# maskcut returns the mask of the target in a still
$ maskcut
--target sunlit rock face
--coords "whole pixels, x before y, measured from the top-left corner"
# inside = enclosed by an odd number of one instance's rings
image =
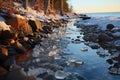
[[[26,19],[19,17],[14,17],[8,20],[8,24],[10,24],[15,30],[19,31],[23,31],[25,35],[31,34],[32,32],[32,30],[29,24],[28,23],[27,19]]]
[[[31,26],[33,32],[40,31],[41,31],[43,27],[43,23],[40,21],[36,19],[34,20],[30,20],[28,21],[30,26]]]

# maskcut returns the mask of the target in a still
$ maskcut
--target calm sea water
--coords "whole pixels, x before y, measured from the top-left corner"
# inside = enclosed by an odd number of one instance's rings
[[[120,12],[103,12],[99,13],[87,13],[88,16],[97,17],[120,17]]]

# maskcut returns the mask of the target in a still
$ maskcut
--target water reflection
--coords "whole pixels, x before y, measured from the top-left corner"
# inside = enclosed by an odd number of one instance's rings
[[[84,38],[84,33],[82,29],[82,28],[71,25],[74,23],[70,23],[72,24],[69,24],[66,30],[70,32],[68,33],[72,33],[70,34],[66,34],[63,36],[69,37],[71,37],[66,40],[70,41],[70,42],[67,47],[67,49],[69,49],[72,54],[73,52],[73,55],[72,56],[81,60],[85,62],[84,63],[83,67],[77,67],[69,66],[64,69],[66,71],[75,72],[80,73],[80,75],[88,79],[89,80],[119,80],[120,78],[120,76],[117,76],[109,74],[110,71],[114,71],[114,73],[119,72],[120,70],[120,69],[115,69],[117,68],[111,67],[109,68],[110,65],[105,61],[110,58],[111,58],[111,56],[109,52],[109,50],[106,50],[104,49],[98,44],[97,43],[84,41],[83,36]],[[72,60],[74,63],[75,61],[75,59],[69,59]],[[75,42],[75,41],[81,41],[76,43]],[[120,57],[116,57],[116,58],[120,58]],[[74,64],[70,64],[68,65],[72,65]],[[118,60],[119,59],[115,60],[118,61]]]

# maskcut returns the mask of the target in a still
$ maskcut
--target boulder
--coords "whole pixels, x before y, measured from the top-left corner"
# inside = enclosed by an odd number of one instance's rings
[[[107,27],[108,30],[112,30],[114,27],[114,25],[112,24],[108,24]]]
[[[115,42],[114,40],[114,46],[118,49],[120,50],[120,40],[116,40]]]
[[[4,68],[0,66],[0,80],[4,80],[4,78],[7,74],[9,72]]]
[[[21,43],[17,42],[16,42],[14,46],[15,49],[17,53],[22,54],[24,54],[25,53],[25,49],[23,45]]]
[[[10,40],[15,38],[15,34],[8,30],[4,30],[6,31],[2,31],[0,35],[0,43],[6,45],[10,44],[12,40]],[[12,43],[13,43],[13,42],[12,41]]]
[[[28,23],[27,19],[19,17],[15,16],[17,17],[13,17],[7,21],[8,25],[9,23],[13,28],[19,32],[23,31],[24,35],[27,35],[32,33],[32,30],[29,24]]]
[[[43,28],[42,28],[44,33],[46,33],[47,34],[52,32],[52,27],[50,26],[43,26]]]
[[[7,57],[8,54],[8,51],[5,47],[1,47],[0,45],[0,65],[1,65],[8,59],[8,55]]]
[[[98,34],[90,33],[86,34],[85,35],[83,38],[85,41],[89,41],[98,42]]]
[[[108,59],[106,60],[109,64],[113,64],[113,60],[112,59]]]
[[[21,69],[15,69],[10,72],[8,74],[6,78],[6,80],[27,80],[27,78],[23,70]]]
[[[34,20],[29,20],[29,23],[31,27],[33,32],[39,31],[42,30],[43,24],[43,23],[36,19]]]
[[[111,34],[113,35],[112,36],[115,38],[120,38],[120,32],[116,32]]]
[[[108,42],[113,40],[113,38],[104,33],[100,33],[98,36],[98,40],[100,43],[103,42]]]

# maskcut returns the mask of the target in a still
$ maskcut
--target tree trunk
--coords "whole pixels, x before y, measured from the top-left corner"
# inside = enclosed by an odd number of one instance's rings
[[[24,1],[23,2],[24,7],[27,11],[28,7],[27,9],[28,5],[28,0],[26,0]]]
[[[63,16],[63,0],[60,0],[60,15]]]
[[[40,11],[41,6],[40,2],[42,1],[38,0],[37,0],[38,4],[38,6],[37,10]]]
[[[54,0],[50,0],[51,9],[53,10],[54,8]]]
[[[50,0],[44,0],[44,12],[47,16],[49,14],[50,6]]]

